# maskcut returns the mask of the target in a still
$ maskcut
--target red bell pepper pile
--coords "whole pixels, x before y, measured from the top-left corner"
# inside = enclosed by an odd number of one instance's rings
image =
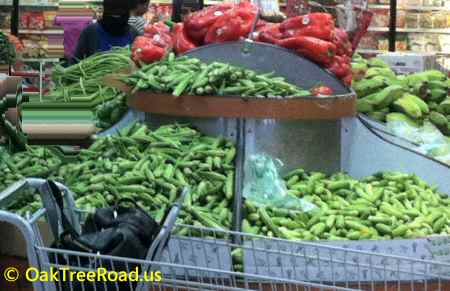
[[[344,82],[348,87],[351,83],[351,68],[350,63],[353,52],[351,43],[346,32],[336,27],[332,16],[327,13],[311,13],[305,15],[297,16],[287,19],[280,24],[272,24],[268,23],[257,30],[258,34],[256,40],[263,42],[275,44],[290,49],[294,50],[299,54],[309,59],[326,68]]]
[[[172,37],[174,46],[174,50],[176,54],[181,54],[190,50],[196,47],[197,47],[191,39],[187,36],[185,28],[183,23],[176,23],[173,29],[173,33]]]
[[[168,52],[172,50],[173,46],[173,42],[171,34],[170,29],[167,25],[162,22],[159,22],[154,24],[146,26],[144,36],[138,36],[135,40],[132,46],[132,57],[135,62],[139,64],[143,63],[148,64],[159,60],[163,58]]]
[[[249,2],[244,2],[235,5],[230,3],[226,3],[210,6],[200,11],[192,13],[185,18],[184,23],[185,34],[190,39],[193,44],[200,45],[214,43],[219,43],[227,41],[234,41],[246,36],[250,33],[252,25],[255,19],[257,12],[257,8]]]
[[[172,30],[163,22],[159,22],[146,27],[144,36],[138,37],[133,44],[132,49],[132,54],[133,60],[138,63],[150,63],[158,60],[164,57],[168,51],[173,50],[178,54],[186,52],[198,46],[206,44],[230,41],[234,41],[247,36],[250,32],[252,26],[257,14],[257,8],[249,2],[244,2],[237,4],[226,3],[210,6],[200,11],[189,14],[182,23],[175,24]],[[259,26],[264,25],[259,22]]]
[[[225,3],[214,5],[188,15],[182,23],[175,24],[172,30],[164,23],[160,22],[145,27],[145,35],[137,38],[132,46],[132,57],[138,63],[151,63],[164,57],[168,51],[173,49],[178,55],[199,46],[206,44],[234,41],[246,36],[250,33],[257,14],[257,8],[249,2],[242,2],[238,4]],[[278,24],[259,21],[256,26],[256,41],[274,44],[290,49],[326,68],[350,87],[352,78],[350,61],[353,53],[352,45],[346,32],[336,27],[332,16],[327,13],[312,13],[304,15],[292,17]]]

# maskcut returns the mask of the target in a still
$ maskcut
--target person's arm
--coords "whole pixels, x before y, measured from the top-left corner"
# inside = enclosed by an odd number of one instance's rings
[[[129,25],[135,29],[139,36],[144,34],[144,29],[147,23],[147,21],[142,17],[138,17],[132,16],[129,21]]]

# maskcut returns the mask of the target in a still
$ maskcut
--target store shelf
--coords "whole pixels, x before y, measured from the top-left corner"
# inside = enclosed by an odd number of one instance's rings
[[[398,6],[397,9],[400,10],[407,10],[426,11],[450,11],[450,7],[446,7],[428,6]],[[388,9],[391,7],[388,5],[369,5],[368,7],[371,9]]]
[[[59,5],[55,3],[55,4],[48,3],[46,4],[41,4],[37,3],[35,4],[20,4],[19,7],[22,8],[27,8],[34,9],[38,8],[39,9],[58,9]],[[12,10],[12,4],[0,4],[0,6],[2,9],[6,7],[7,8],[11,8]]]
[[[43,35],[47,35],[64,34],[64,30],[62,29],[49,29],[39,30],[25,29],[21,29],[20,31],[19,29],[19,34],[32,34]],[[11,31],[7,29],[0,29],[1,32],[5,33],[9,33]]]
[[[69,5],[86,4],[102,4],[103,2],[103,0],[61,0],[60,3],[60,5]]]
[[[361,53],[372,54],[376,54],[384,53],[388,52],[384,50],[368,49],[357,49],[357,51],[355,52]]]
[[[367,49],[357,49],[358,54],[359,53],[366,54],[378,54],[386,53],[390,52],[385,50]],[[435,54],[439,56],[450,56],[450,52],[438,52],[440,51],[434,52],[428,52],[412,51],[409,50],[405,51],[397,51],[395,52],[406,53],[422,53]]]
[[[151,4],[172,4],[172,1],[170,0],[154,0],[156,1],[152,1]],[[204,4],[207,5],[212,5],[222,3],[222,1],[218,1],[210,0],[209,1],[205,1]]]
[[[450,28],[440,29],[435,29],[417,28],[397,28],[396,30],[397,32],[412,33],[427,33],[446,34],[450,34]],[[368,31],[373,32],[388,32],[390,28],[386,27],[370,27],[369,26]]]
[[[20,60],[23,62],[36,62],[53,63],[57,63],[61,60],[58,58],[24,58]]]

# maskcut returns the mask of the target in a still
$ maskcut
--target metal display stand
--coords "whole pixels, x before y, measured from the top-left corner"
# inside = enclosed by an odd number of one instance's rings
[[[331,87],[339,95],[326,98],[305,98],[276,100],[256,99],[245,101],[239,97],[199,96],[184,96],[177,98],[170,96],[141,92],[130,98],[130,106],[137,110],[158,115],[147,115],[147,120],[155,125],[179,121],[183,114],[193,125],[205,130],[206,134],[229,136],[231,126],[236,125],[235,135],[237,143],[243,143],[238,149],[244,162],[249,155],[262,152],[279,159],[285,163],[282,174],[298,167],[329,173],[344,171],[356,177],[361,177],[385,170],[396,170],[416,173],[429,183],[437,185],[442,192],[450,193],[449,167],[432,159],[405,149],[405,143],[389,143],[373,134],[356,115],[353,92],[344,86],[330,74],[316,65],[284,49],[264,44],[244,42],[229,43],[202,47],[188,53],[189,56],[197,57],[205,62],[221,61],[236,65],[244,66],[260,72],[268,72],[272,71],[299,86],[308,89],[318,81]],[[243,164],[237,164],[237,173],[243,168]],[[241,175],[245,184],[245,175],[236,174]],[[160,117],[165,111],[166,117]],[[300,107],[296,102],[303,102]],[[224,114],[217,113],[221,109]],[[209,125],[205,127],[205,119]]]
[[[300,167],[308,171],[318,171],[329,173],[344,171],[357,179],[381,171],[399,171],[416,174],[432,185],[436,185],[444,193],[450,193],[449,166],[410,150],[404,141],[396,141],[374,133],[361,118],[356,115],[354,93],[343,85],[326,71],[306,60],[285,50],[258,43],[237,42],[203,47],[187,53],[206,62],[221,61],[250,68],[261,73],[272,71],[298,86],[308,89],[318,81],[333,88],[340,95],[327,98],[308,98],[273,100],[255,99],[244,101],[238,97],[200,96],[184,96],[178,97],[141,92],[130,98],[130,106],[137,110],[146,112],[146,121],[155,126],[176,122],[188,122],[206,134],[228,137],[236,142],[238,153],[236,164],[236,179],[234,219],[235,231],[240,229],[243,185],[247,182],[244,167],[245,161],[250,155],[263,152],[282,161],[285,165],[281,170],[281,174]],[[422,240],[394,240],[343,242],[323,242],[335,246],[348,247],[363,250],[377,250],[377,252],[406,257],[434,259],[432,248],[427,246],[433,241]],[[212,118],[213,113],[219,106],[214,102],[219,102],[224,114]],[[295,105],[301,99],[303,111]],[[284,103],[286,107],[280,111],[277,106]]]

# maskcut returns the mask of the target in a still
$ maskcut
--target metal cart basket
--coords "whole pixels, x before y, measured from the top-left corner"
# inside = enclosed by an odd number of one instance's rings
[[[170,236],[180,207],[179,203],[172,208],[163,225],[160,232],[149,249],[146,260],[107,256],[99,254],[77,252],[51,248],[45,245],[39,229],[38,222],[53,215],[44,208],[30,215],[25,218],[6,211],[0,211],[0,222],[10,223],[19,229],[27,242],[27,254],[30,265],[40,271],[50,272],[55,269],[60,274],[59,279],[62,280],[61,272],[65,269],[76,274],[80,272],[98,272],[99,268],[106,269],[107,275],[112,275],[112,281],[108,282],[102,280],[94,282],[86,281],[67,280],[63,282],[33,282],[33,290],[40,291],[69,290],[74,291],[83,290],[107,291],[182,290],[284,290],[288,287],[292,290],[345,290],[350,291],[355,289],[333,286],[312,282],[291,279],[284,277],[275,278],[268,274],[264,275],[240,272],[223,268],[193,264],[157,261],[170,247],[164,247]],[[38,191],[43,201],[51,196],[45,180],[41,179],[26,179],[12,185],[0,194],[0,207],[7,205],[16,198],[26,189]],[[63,185],[57,184],[64,194],[66,215],[77,230],[80,230],[80,211],[76,209],[72,193]],[[130,276],[125,282],[117,282],[115,275],[122,271],[130,274],[136,267],[137,279]],[[156,282],[156,277],[152,277],[150,271],[162,273],[161,282]],[[88,268],[83,262],[89,261]],[[61,263],[59,259],[64,259],[65,263]],[[120,269],[114,267],[120,265]],[[221,243],[217,242],[219,248]]]
[[[155,254],[155,259],[166,262],[199,267],[187,274],[177,273],[180,276],[206,278],[211,275],[208,271],[199,274],[200,270],[219,269],[225,271],[215,280],[222,282],[231,279],[228,272],[241,272],[246,278],[248,283],[258,290],[270,290],[275,280],[283,282],[281,290],[304,290],[290,283],[299,281],[329,286],[371,291],[386,290],[408,291],[421,290],[450,290],[450,264],[442,262],[363,251],[349,248],[331,246],[324,242],[291,241],[231,231],[212,229],[186,225],[175,225],[172,231],[170,240],[166,248],[162,249]],[[177,269],[163,269],[164,272],[176,273]]]

